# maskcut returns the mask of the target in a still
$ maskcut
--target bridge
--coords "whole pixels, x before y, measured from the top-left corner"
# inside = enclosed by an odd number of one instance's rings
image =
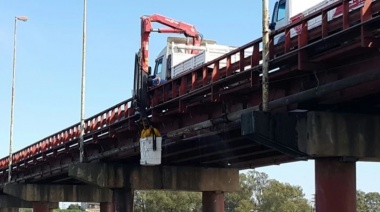
[[[79,163],[79,150],[78,139],[81,127],[78,123],[40,140],[14,153],[12,158],[11,181],[8,183],[9,157],[0,158],[0,209],[7,212],[20,207],[33,207],[35,211],[49,211],[61,201],[78,201],[101,202],[101,211],[133,211],[133,190],[162,189],[196,191],[202,192],[203,211],[224,211],[224,192],[235,192],[239,185],[238,170],[311,159],[316,161],[316,199],[317,211],[356,211],[356,161],[379,161],[380,155],[378,108],[380,104],[380,60],[379,45],[380,1],[366,0],[362,9],[349,12],[348,0],[342,0],[271,33],[270,38],[270,69],[269,112],[261,112],[262,95],[261,84],[261,39],[255,40],[225,55],[173,79],[162,85],[149,89],[148,113],[152,122],[164,136],[162,150],[162,164],[158,166],[140,166],[140,161],[138,113],[132,105],[133,99],[128,99],[85,120],[85,163]],[[327,11],[340,6],[344,9],[341,17],[328,22]],[[318,16],[322,17],[322,24],[311,30],[307,30],[307,21]],[[233,64],[232,58],[238,55],[241,59]],[[280,35],[283,41],[278,44],[274,42]],[[294,37],[290,32],[293,28],[298,32]]]

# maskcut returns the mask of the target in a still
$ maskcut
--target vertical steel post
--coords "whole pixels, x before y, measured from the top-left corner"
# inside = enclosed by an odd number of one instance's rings
[[[10,135],[9,154],[9,161],[8,178],[8,182],[12,181],[11,180],[11,176],[12,158],[12,151],[13,139],[13,135],[14,115],[14,100],[15,82],[16,54],[16,44],[17,24],[17,19],[15,16],[14,23],[14,37],[13,54],[13,58],[12,85],[11,104],[11,112],[10,131]]]
[[[269,89],[269,84],[268,86],[269,81],[268,77],[269,67],[269,17],[268,12],[269,4],[269,0],[264,0],[262,1],[263,9],[263,15],[262,19],[263,23],[263,31],[262,40],[263,44],[262,57],[262,95],[263,107],[263,111],[267,111],[268,109]]]
[[[82,38],[83,40],[82,45],[83,43],[82,52],[82,73],[81,94],[81,125],[80,129],[81,129],[79,140],[80,152],[80,161],[81,163],[85,161],[84,154],[84,134],[85,126],[84,122],[85,114],[84,116],[85,110],[85,83],[86,53],[86,22],[87,4],[86,0],[84,0],[83,19],[83,36]]]
[[[17,28],[17,20],[24,21],[24,22],[28,20],[29,19],[25,16],[14,17],[14,36],[13,55],[13,62],[12,79],[12,83],[11,102],[11,112],[10,131],[10,135],[9,154],[9,159],[8,178],[8,182],[12,181],[11,180],[11,178],[12,162],[13,162],[12,157],[13,135],[14,115],[14,108],[15,88],[15,84],[16,64],[16,48]]]

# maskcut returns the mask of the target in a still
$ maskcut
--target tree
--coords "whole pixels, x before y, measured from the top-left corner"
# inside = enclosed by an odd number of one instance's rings
[[[267,174],[253,170],[246,173],[247,174],[241,173],[239,176],[240,189],[238,192],[228,193],[225,194],[225,212],[242,212],[253,211],[258,212],[265,211],[301,212],[305,211],[310,212],[311,208],[304,196],[302,189],[298,186],[294,186],[269,179]],[[201,194],[200,192],[182,192],[160,191],[139,191],[135,193],[135,212],[143,212],[174,211],[185,212],[189,211],[200,212],[202,207]]]
[[[370,192],[366,194],[365,195],[365,199],[366,205],[368,209],[367,211],[370,212],[376,212],[380,211],[380,194],[377,192]]]
[[[201,192],[184,192],[162,191],[139,191],[141,192],[136,192],[135,207],[134,207],[136,212],[155,212],[166,211],[171,212],[169,211],[187,212],[189,211],[200,212],[202,207]]]
[[[282,211],[283,212],[295,212],[293,211],[302,212],[308,212],[312,209],[308,202],[306,198],[304,198],[304,194],[301,187],[297,186],[293,186],[287,183],[281,183],[275,180],[270,180],[269,185],[263,189],[262,198],[262,203],[260,206],[259,211],[272,212]]]
[[[79,206],[81,205],[75,204],[70,204],[68,208],[66,209],[68,210],[58,210],[58,211],[73,212],[79,212],[83,211],[81,207]]]
[[[311,208],[300,187],[281,183],[275,180],[270,180],[267,174],[265,173],[254,171],[250,171],[246,174],[240,174],[240,192],[231,193],[226,195],[225,206],[227,212],[265,211],[298,211],[302,212],[305,211],[310,212]]]
[[[20,207],[19,212],[31,212],[34,211],[30,208],[21,208]]]
[[[365,198],[365,194],[366,196],[365,192],[358,190],[356,195],[357,203],[357,212],[368,212],[368,208]]]
[[[248,174],[241,173],[239,177],[240,187],[240,191],[232,193],[227,193],[225,197],[225,204],[226,212],[230,212],[247,211],[256,210],[258,206],[262,201],[262,191],[268,184],[268,174],[264,173],[253,170],[246,173]]]

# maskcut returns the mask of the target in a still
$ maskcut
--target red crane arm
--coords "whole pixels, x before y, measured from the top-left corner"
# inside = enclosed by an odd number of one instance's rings
[[[176,33],[183,34],[187,37],[191,37],[193,41],[193,46],[200,46],[201,42],[201,38],[199,33],[196,29],[195,26],[187,23],[178,21],[158,14],[154,14],[150,16],[142,16],[141,19],[141,66],[144,72],[148,73],[149,62],[148,57],[149,59],[149,38],[150,32],[169,33]],[[158,22],[171,28],[153,29],[151,23],[154,22]],[[192,53],[197,53],[197,50],[192,50],[191,54]]]

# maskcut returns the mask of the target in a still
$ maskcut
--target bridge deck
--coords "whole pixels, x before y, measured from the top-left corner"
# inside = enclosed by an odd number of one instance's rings
[[[261,57],[261,39],[257,39],[217,59],[174,79],[163,85],[150,89],[149,112],[153,121],[163,134],[168,135],[163,147],[163,164],[250,168],[276,163],[289,162],[298,159],[241,137],[239,120],[226,120],[227,115],[250,109],[255,110],[261,103],[260,61]],[[329,22],[324,17],[321,25],[308,32],[306,22],[319,15],[326,17],[327,11],[343,4],[339,2],[272,33],[271,42],[270,68],[278,70],[270,74],[270,101],[283,99],[310,89],[317,90],[321,86],[363,73],[378,69],[380,64],[379,43],[380,1],[367,0],[363,9],[352,12],[344,11],[342,16]],[[125,163],[139,163],[138,127],[135,123],[138,117],[131,104],[132,99],[128,99],[86,120],[85,146],[87,161],[117,161]],[[12,180],[16,181],[39,182],[39,181],[62,182],[73,179],[66,178],[68,164],[79,161],[78,147],[79,123],[53,134],[14,153],[13,157]],[[315,98],[304,99],[300,98],[290,103],[279,105],[271,110],[278,111],[290,111],[295,109],[316,110],[333,110],[338,108],[342,110],[360,112],[370,112],[379,102],[372,101],[373,95],[378,96],[380,89],[379,79],[367,83],[346,88]],[[0,185],[7,181],[8,157],[0,159]],[[274,36],[285,34],[284,42],[274,45]],[[291,38],[289,31],[297,26],[301,33]],[[237,55],[242,59],[236,63],[231,63],[231,58]],[[205,121],[210,124],[199,127]],[[225,61],[226,67],[222,67],[221,63]]]

